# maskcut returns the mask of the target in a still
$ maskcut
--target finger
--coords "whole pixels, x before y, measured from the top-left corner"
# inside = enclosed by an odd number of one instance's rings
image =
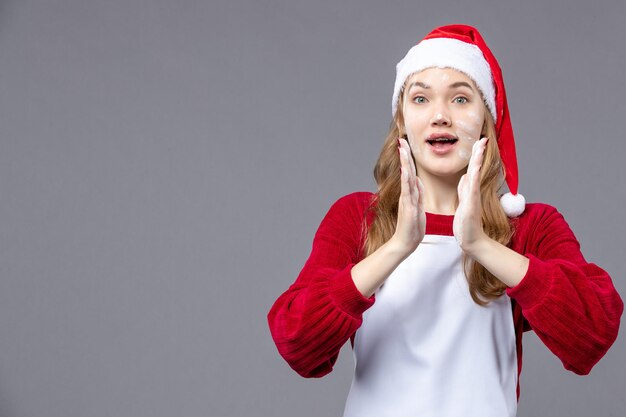
[[[457,191],[459,199],[459,203],[464,200],[465,192],[465,183],[467,178],[467,174],[464,174],[460,179],[458,184]]]
[[[414,167],[412,163],[412,159],[410,147],[407,140],[403,138],[401,138],[402,149],[406,152],[405,166],[407,169],[407,174],[410,197],[417,203],[418,193],[416,189],[415,182],[415,172]]]
[[[417,176],[416,169],[412,153],[412,151],[407,139],[402,139],[403,145],[407,151],[409,168],[410,169],[409,178],[409,185],[412,197],[415,199],[415,203],[417,204],[419,200],[419,190],[417,187],[416,182]]]
[[[417,179],[417,186],[419,195],[418,196],[418,205],[419,209],[423,211],[424,209],[424,186],[420,178],[418,176]]]
[[[475,143],[475,149],[473,149],[473,158],[470,177],[469,180],[469,192],[470,196],[479,196],[480,184],[480,170],[484,156],[484,152],[486,147],[487,138],[482,138],[481,140]]]
[[[412,177],[412,181],[411,184],[416,188],[414,188],[417,205],[418,204],[421,197],[421,191],[418,185],[418,180],[417,171],[414,158],[412,152],[412,150],[409,154],[410,156],[410,160]],[[409,150],[411,150],[410,146],[409,145]]]
[[[408,165],[406,159],[406,151],[403,147],[399,148],[401,164],[401,199],[405,200],[410,199],[410,194],[408,178]]]
[[[412,170],[410,171],[415,175],[417,175],[416,169],[414,161],[412,154],[412,151],[410,145],[406,139],[403,139],[403,141],[406,145],[406,148],[408,152],[410,157],[409,159],[410,165]]]
[[[480,139],[480,140],[475,142],[472,148],[472,152],[468,166],[468,170],[467,172],[469,175],[470,184],[475,184],[479,179],[479,173],[482,162],[486,141],[485,137]]]

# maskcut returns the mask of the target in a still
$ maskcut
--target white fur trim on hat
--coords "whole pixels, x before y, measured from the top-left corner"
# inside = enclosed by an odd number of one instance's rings
[[[392,117],[395,115],[400,92],[408,76],[424,69],[434,67],[455,69],[464,73],[474,81],[482,93],[495,122],[497,120],[495,100],[495,89],[490,68],[479,47],[475,45],[451,38],[433,38],[423,40],[411,48],[406,55],[396,66],[396,77],[392,102]]]
[[[520,215],[524,211],[525,207],[525,199],[523,195],[518,192],[515,196],[509,192],[507,192],[500,197],[500,202],[502,206],[504,211],[508,217],[516,217]]]

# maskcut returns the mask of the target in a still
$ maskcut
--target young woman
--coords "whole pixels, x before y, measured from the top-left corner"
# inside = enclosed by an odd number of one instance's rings
[[[344,343],[351,339],[355,361],[355,373],[344,411],[344,417],[427,416],[515,416],[520,393],[519,378],[522,367],[522,333],[532,329],[568,370],[586,376],[616,340],[624,305],[607,272],[584,259],[578,242],[562,215],[553,207],[542,203],[526,203],[517,190],[517,161],[502,74],[498,63],[476,29],[466,25],[452,25],[435,28],[398,63],[392,106],[393,121],[374,170],[378,193],[357,192],[341,197],[329,209],[314,237],[312,251],[296,281],[277,299],[268,314],[269,327],[279,352],[294,370],[304,377],[320,377],[330,372]],[[502,196],[497,195],[504,180],[510,191]]]

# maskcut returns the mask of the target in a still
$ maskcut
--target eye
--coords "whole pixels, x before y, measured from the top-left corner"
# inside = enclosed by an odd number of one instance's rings
[[[418,96],[414,98],[413,101],[419,103],[425,103],[426,98],[423,96]],[[421,100],[423,101],[420,101]]]
[[[468,99],[466,97],[460,96],[454,99],[457,100],[459,100],[460,99],[465,101],[455,101],[458,103],[463,104],[468,102]]]

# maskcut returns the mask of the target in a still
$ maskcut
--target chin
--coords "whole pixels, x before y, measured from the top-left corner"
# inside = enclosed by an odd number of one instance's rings
[[[441,178],[445,178],[446,177],[460,179],[461,176],[467,172],[467,165],[461,167],[457,166],[447,167],[441,166],[430,168],[432,169],[426,168],[422,168],[422,172],[427,172],[431,175]]]

